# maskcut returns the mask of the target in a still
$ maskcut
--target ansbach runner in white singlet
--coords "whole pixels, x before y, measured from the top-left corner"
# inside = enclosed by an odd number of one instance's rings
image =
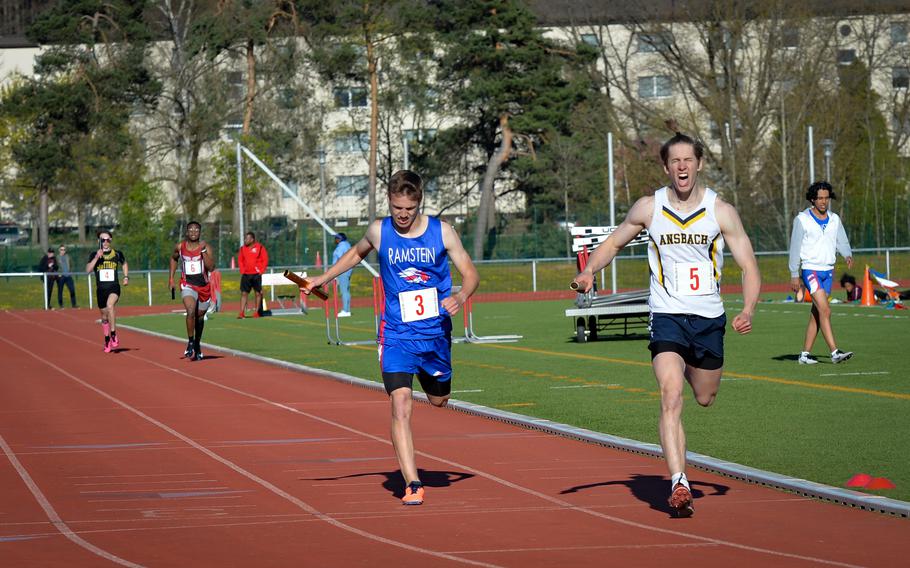
[[[713,319],[725,314],[720,292],[723,258],[723,239],[715,213],[717,194],[707,187],[702,201],[695,209],[687,213],[676,211],[669,203],[667,186],[654,193],[654,209],[649,229],[650,241],[648,248],[650,271],[650,289],[649,306],[652,313],[691,314]]]

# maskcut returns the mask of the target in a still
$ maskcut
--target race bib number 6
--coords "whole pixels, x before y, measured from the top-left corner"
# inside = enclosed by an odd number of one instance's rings
[[[403,322],[412,322],[431,318],[439,315],[439,306],[437,296],[437,289],[434,287],[417,290],[401,292],[398,295],[399,302],[401,310],[401,318]]]
[[[202,260],[193,260],[185,262],[185,275],[197,275],[202,273]]]
[[[676,263],[676,291],[679,295],[686,296],[696,296],[712,294],[716,291],[716,281],[713,275],[713,267],[711,262],[705,261],[703,262],[684,262]]]

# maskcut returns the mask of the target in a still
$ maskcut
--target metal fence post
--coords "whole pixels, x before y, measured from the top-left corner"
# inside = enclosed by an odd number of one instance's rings
[[[532,291],[535,292],[537,291],[537,259],[532,260]]]
[[[48,286],[48,280],[46,271],[43,275],[43,287],[44,305],[44,309],[47,310],[49,309]]]
[[[151,271],[147,271],[147,278],[148,300],[148,304],[150,307],[153,305],[152,298],[152,282]]]

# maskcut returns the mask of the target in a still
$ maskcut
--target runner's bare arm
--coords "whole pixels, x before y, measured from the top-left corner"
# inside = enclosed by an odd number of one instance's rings
[[[461,290],[457,293],[444,299],[441,306],[451,315],[457,314],[461,307],[479,287],[479,276],[471,258],[464,248],[460,238],[452,226],[442,221],[443,243],[449,256],[462,278]]]
[[[745,231],[738,213],[732,205],[718,199],[715,210],[723,237],[737,263],[742,270],[744,307],[740,314],[735,317],[732,323],[734,330],[741,334],[749,333],[752,327],[751,321],[759,298],[761,283],[761,278],[755,255],[749,238]]]
[[[651,215],[653,211],[653,196],[646,196],[637,200],[626,217],[602,244],[596,248],[589,258],[586,266],[583,271],[579,273],[573,281],[577,286],[578,292],[587,292],[593,285],[594,273],[610,264],[620,250],[635,238],[649,224]]]
[[[209,248],[211,246],[205,241],[201,241],[201,254],[206,271],[210,272],[214,270],[215,264],[214,256]]]
[[[169,261],[169,272],[168,287],[173,289],[175,285],[175,274],[177,266],[177,261],[180,256],[180,246],[181,245],[177,244],[174,249],[172,253],[171,257]]]

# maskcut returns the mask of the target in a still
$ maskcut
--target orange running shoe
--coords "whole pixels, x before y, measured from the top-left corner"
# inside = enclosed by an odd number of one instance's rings
[[[240,312],[237,317],[237,319],[244,319],[246,317],[244,312]]]
[[[418,482],[411,482],[406,489],[404,497],[402,499],[402,503],[405,505],[421,505],[424,499],[425,491],[422,485]]]
[[[677,517],[682,518],[690,517],[694,514],[693,499],[691,492],[684,484],[677,483],[672,492],[668,500],[669,505],[673,508]]]

